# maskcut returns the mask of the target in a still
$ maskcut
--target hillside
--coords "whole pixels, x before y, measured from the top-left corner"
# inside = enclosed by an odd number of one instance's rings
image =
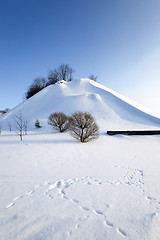
[[[14,115],[18,115],[21,110],[24,118],[28,120],[30,124],[30,129],[34,129],[34,124],[37,118],[46,126],[48,117],[51,113],[56,112],[63,112],[66,114],[71,114],[76,111],[87,111],[91,113],[96,118],[102,130],[113,129],[126,129],[131,128],[136,129],[147,128],[153,128],[160,125],[160,119],[157,118],[147,113],[140,109],[138,105],[131,101],[107,88],[100,84],[88,79],[83,79],[70,82],[66,82],[62,81],[54,85],[50,85],[29,99],[23,102],[6,114],[0,118],[1,123],[3,123],[3,127],[7,130],[8,122],[14,124],[13,117],[14,119]]]
[[[0,118],[2,129],[0,137],[0,239],[7,240],[120,240],[159,240],[160,232],[160,193],[159,189],[160,175],[160,163],[159,159],[160,153],[160,136],[110,136],[105,133],[107,129],[146,129],[160,127],[160,119],[150,115],[139,108],[136,104],[105,87],[93,81],[86,79],[82,80],[56,84],[46,88],[31,98],[22,103]],[[62,111],[68,115],[77,110],[91,112],[95,117],[100,127],[100,134],[98,140],[82,144],[72,137],[68,132],[60,133],[47,124],[49,114],[56,111]],[[13,117],[21,111],[30,124],[28,134],[23,136],[23,141],[20,141],[19,137],[15,132],[8,129],[8,123],[14,124]],[[34,124],[37,117],[44,126],[36,130]]]

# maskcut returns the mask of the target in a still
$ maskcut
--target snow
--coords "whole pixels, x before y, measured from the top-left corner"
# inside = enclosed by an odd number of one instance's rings
[[[0,140],[0,239],[7,240],[38,240],[65,239],[102,240],[106,239],[115,240],[127,239],[132,240],[158,240],[160,233],[160,194],[159,187],[160,179],[159,164],[160,150],[159,146],[160,136],[108,136],[105,132],[111,128],[157,129],[160,125],[159,119],[140,110],[106,88],[87,79],[76,82],[63,83],[48,87],[15,108],[1,118],[2,132]],[[64,111],[67,115],[77,110],[87,110],[94,115],[100,127],[100,135],[98,140],[83,144],[72,138],[68,132],[62,133],[55,132],[47,123],[48,115],[55,111]],[[30,123],[30,128],[27,135],[23,135],[23,141],[19,141],[19,136],[8,130],[8,123],[12,121],[14,114],[18,114],[20,109]],[[34,124],[37,118],[43,123],[43,128],[35,129]]]
[[[160,119],[156,117],[151,115],[139,108],[139,105],[137,105],[131,101],[107,88],[97,83],[92,80],[86,79],[82,79],[69,82],[62,81],[54,85],[51,85],[41,91],[29,99],[23,102],[16,107],[0,118],[0,122],[3,126],[3,129],[8,129],[8,123],[14,125],[14,116],[19,114],[20,110],[24,117],[29,121],[30,125],[30,129],[33,129],[36,118],[41,119],[41,122],[45,125],[47,125],[47,120],[50,114],[54,112],[63,112],[66,114],[71,114],[78,110],[79,111],[87,111],[91,113],[96,119],[102,129],[116,130],[132,128],[137,129],[144,129],[144,124],[146,125],[146,129],[154,127],[155,128],[160,126]]]

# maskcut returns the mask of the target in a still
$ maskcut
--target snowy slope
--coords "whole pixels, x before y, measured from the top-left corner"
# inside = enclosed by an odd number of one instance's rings
[[[31,98],[22,103],[0,118],[2,129],[0,137],[0,240],[7,240],[123,240],[160,240],[160,192],[159,188],[160,178],[160,149],[159,145],[160,136],[109,136],[103,132],[112,128],[116,129],[127,128],[155,128],[160,126],[160,119],[156,118],[141,110],[136,104],[105,87],[93,81],[86,79],[53,85],[46,88]],[[77,110],[88,111],[94,115],[100,127],[100,137],[95,141],[83,144],[74,139],[66,132],[62,134],[55,131],[47,124],[47,119],[50,113],[57,111],[62,111],[66,114],[70,114]],[[8,131],[8,123],[14,124],[13,118],[15,114],[19,114],[21,110],[23,115],[30,123],[28,134],[23,136],[23,141],[19,141],[19,136],[13,131]],[[44,127],[39,129],[35,129],[34,122],[38,118]]]
[[[64,81],[63,81],[54,85],[49,86],[38,93],[29,99],[20,104],[2,117],[0,119],[1,122],[3,122],[4,128],[7,128],[8,123],[13,121],[13,117],[21,111],[25,119],[29,120],[31,129],[33,127],[35,122],[37,118],[45,125],[50,114],[54,112],[59,112],[61,111],[67,114],[71,114],[76,111],[87,111],[94,115],[100,125],[101,129],[113,129],[144,128],[143,124],[147,124],[146,128],[151,128],[154,126],[160,126],[160,119],[157,118],[139,109],[137,105],[127,99],[107,88],[91,80],[87,79],[83,79],[65,83]]]

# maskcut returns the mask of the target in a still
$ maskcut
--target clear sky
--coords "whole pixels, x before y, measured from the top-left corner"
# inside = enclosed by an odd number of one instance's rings
[[[155,112],[160,113],[160,0],[13,0],[0,0],[0,109],[11,108],[17,105],[24,99],[25,93],[28,87],[37,76],[47,77],[49,70],[58,67],[60,64],[67,63],[75,70],[74,78],[85,78],[92,74],[98,75],[98,82],[141,104]]]

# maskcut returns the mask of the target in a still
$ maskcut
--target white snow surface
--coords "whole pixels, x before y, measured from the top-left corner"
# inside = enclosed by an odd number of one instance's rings
[[[134,240],[160,240],[160,193],[159,189],[160,179],[160,136],[110,136],[106,135],[106,130],[133,129],[158,129],[160,123],[159,119],[143,111],[133,103],[105,87],[88,79],[58,84],[48,87],[26,101],[22,103],[0,118],[0,123],[2,127],[2,132],[0,138],[0,239],[5,240],[104,240],[119,240],[123,239]],[[55,131],[46,123],[51,112],[60,111],[69,114],[79,110],[92,113],[100,127],[100,137],[95,141],[82,144],[71,137],[68,132],[62,134]],[[22,142],[14,131],[14,115],[21,111],[30,124],[28,134],[23,136]],[[34,124],[37,117],[44,127],[35,130]],[[8,123],[12,124],[13,132],[8,131]]]
[[[19,115],[20,111],[21,111],[24,118],[28,121],[30,125],[30,129],[32,129],[37,118],[42,122],[44,126],[47,125],[48,118],[51,113],[56,112],[63,112],[66,114],[71,114],[77,111],[86,111],[91,113],[95,117],[101,128],[105,130],[136,129],[144,129],[144,124],[146,129],[160,126],[160,119],[156,117],[151,115],[143,110],[139,105],[115,92],[92,80],[86,79],[82,79],[69,82],[62,81],[53,85],[51,85],[41,91],[29,99],[23,102],[16,107],[0,118],[0,122],[4,129],[8,129],[8,123],[14,126],[14,116]]]

